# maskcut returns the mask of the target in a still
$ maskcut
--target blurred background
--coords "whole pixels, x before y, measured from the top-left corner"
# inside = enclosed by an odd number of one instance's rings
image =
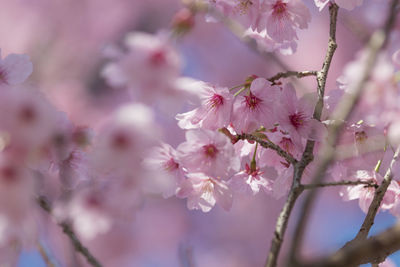
[[[105,49],[111,45],[122,45],[125,34],[134,31],[156,32],[161,29],[170,27],[172,17],[183,5],[177,0],[0,0],[0,46],[2,57],[10,53],[28,54],[34,66],[34,71],[28,82],[37,87],[76,124],[96,129],[99,122],[121,104],[129,101],[125,92],[111,89],[99,74],[107,59],[104,55]],[[97,248],[98,244],[88,244],[100,260],[109,257],[116,258],[106,266],[172,267],[176,266],[229,267],[262,266],[266,258],[275,223],[283,202],[261,193],[254,197],[235,197],[232,209],[229,213],[216,206],[211,212],[189,211],[186,207],[186,201],[174,198],[148,197],[126,233],[131,237],[128,241],[118,234],[103,238],[109,249]],[[231,87],[242,83],[252,73],[262,77],[269,77],[281,70],[273,61],[265,60],[245,46],[220,24],[208,23],[199,15],[192,30],[177,41],[177,45],[184,59],[184,75],[223,86]],[[304,256],[313,257],[335,251],[356,234],[364,217],[356,201],[343,203],[336,188],[323,189],[308,227],[307,238],[303,248]],[[340,10],[338,31],[338,47],[328,79],[327,91],[336,88],[336,79],[341,73],[344,66],[362,46],[373,29],[381,24],[387,1],[365,0],[363,6],[353,11]],[[313,16],[309,29],[299,32],[298,51],[293,56],[279,56],[292,70],[315,70],[321,67],[326,52],[328,37],[329,17],[327,8],[320,13],[311,0],[305,1]],[[164,141],[175,146],[184,140],[184,132],[177,127],[174,115],[164,113],[155,106],[158,124],[162,125]],[[58,227],[43,228],[43,245],[56,257],[69,249],[67,245],[57,247],[50,236],[64,238]],[[22,252],[18,267],[41,267],[46,266],[37,249]],[[379,213],[373,228],[374,234],[395,223],[395,218],[388,213]],[[296,215],[298,202],[290,222],[280,259],[282,265]],[[302,93],[316,89],[314,78],[304,78]],[[396,253],[389,258],[400,266],[400,254]],[[188,106],[183,102],[180,112],[188,110]]]

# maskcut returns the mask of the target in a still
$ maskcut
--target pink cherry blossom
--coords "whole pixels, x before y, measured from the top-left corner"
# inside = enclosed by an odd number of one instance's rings
[[[187,178],[183,183],[176,196],[183,198],[187,198],[187,206],[189,210],[196,209],[200,209],[204,212],[210,211],[214,206],[217,203],[224,209],[228,211],[231,208],[233,199],[231,190],[227,184],[227,182],[219,179],[208,176],[202,173],[190,173]]]
[[[359,205],[361,209],[364,213],[367,213],[369,207],[373,199],[375,192],[375,187],[367,186],[363,184],[358,185],[346,187],[341,193],[342,198],[346,201],[358,199],[359,201]],[[372,181],[378,184],[383,180],[382,176],[374,171],[358,170],[352,178],[367,181]]]
[[[231,113],[233,105],[233,95],[229,92],[228,88],[218,87],[203,83],[201,87],[201,91],[199,93],[201,101],[201,106],[191,111],[177,115],[176,118],[179,121],[178,124],[182,129],[188,129],[199,128],[215,130],[229,125],[231,118]]]
[[[153,35],[139,32],[135,32],[128,35],[125,40],[125,44],[128,48],[128,52],[117,57],[114,62],[109,63],[103,70],[102,74],[107,80],[109,84],[115,87],[128,87],[132,92],[137,100],[143,101],[147,103],[153,103],[155,99],[170,97],[172,93],[176,97],[180,96],[175,84],[181,72],[181,59],[179,55],[171,45],[166,34]]]
[[[158,185],[153,185],[153,187],[160,187],[163,194],[164,198],[168,198],[176,193],[180,185],[185,179],[185,172],[179,162],[177,152],[168,144],[163,143],[158,147],[151,148],[149,153],[146,157],[144,161],[145,166],[150,170],[154,172],[153,176],[157,176]]]
[[[273,111],[273,105],[279,90],[276,86],[271,86],[269,81],[263,78],[258,78],[253,81],[249,90],[244,96],[238,96],[234,104],[234,108],[232,118],[233,127],[237,133],[241,133],[245,132],[248,133],[252,132],[262,126],[266,128],[272,127],[275,121],[275,115]]]
[[[400,186],[397,180],[392,180],[388,187],[386,192],[384,196],[382,201],[381,208],[384,210],[392,210],[397,204],[400,193]]]
[[[91,168],[103,174],[108,174],[112,175],[121,174],[133,174],[138,175],[142,169],[141,161],[146,150],[155,144],[156,137],[159,137],[158,129],[154,123],[152,111],[147,107],[140,104],[131,104],[120,107],[103,127],[101,132],[94,141],[93,149],[90,153],[90,162]]]
[[[312,118],[312,108],[306,99],[297,99],[296,92],[291,84],[287,84],[283,89],[282,94],[280,98],[280,103],[277,107],[276,115],[280,126],[284,130],[291,136],[292,140],[296,145],[301,147],[302,143],[301,138],[316,140],[320,139],[321,132],[325,131],[322,123]]]
[[[260,27],[266,27],[268,33],[272,38],[278,42],[287,41],[292,41],[293,39],[297,39],[296,29],[298,28],[303,29],[307,28],[308,24],[311,20],[311,15],[308,9],[301,0],[265,0],[263,9],[266,13],[266,19],[261,19]]]
[[[208,175],[215,176],[213,177],[227,178],[230,171],[238,171],[240,162],[238,158],[234,155],[234,149],[229,139],[221,133],[208,130],[200,130],[190,130],[186,132],[186,141],[178,146],[179,160],[186,169],[190,172],[202,172]]]
[[[56,133],[56,129],[58,126],[58,121],[61,115],[48,101],[42,94],[30,88],[21,87],[13,88],[4,85],[0,86],[0,129],[10,135],[10,145],[16,146],[21,149],[27,151],[34,148],[38,149],[41,146],[50,141],[50,138]]]
[[[244,193],[250,195],[255,195],[260,191],[261,187],[265,192],[270,193],[272,190],[272,181],[265,177],[264,172],[257,166],[253,171],[247,162],[244,169],[231,177],[229,183],[232,189],[233,190],[240,193]]]
[[[30,60],[28,55],[12,54],[6,55],[8,56],[1,60],[1,48],[0,51],[0,84],[6,84],[13,85],[18,84],[23,82],[32,74],[33,66]]]

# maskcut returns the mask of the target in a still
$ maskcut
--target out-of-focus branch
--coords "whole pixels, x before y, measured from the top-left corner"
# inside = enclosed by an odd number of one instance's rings
[[[276,83],[274,82],[282,78],[286,78],[291,77],[293,76],[297,78],[301,78],[311,76],[317,76],[318,72],[319,71],[289,71],[285,72],[280,72],[273,76],[267,79],[271,82],[274,83]]]
[[[65,222],[60,222],[59,225],[63,230],[64,233],[68,236],[71,241],[73,246],[77,252],[83,255],[87,260],[90,265],[94,267],[103,267],[100,263],[80,241],[69,224]],[[37,197],[37,202],[40,207],[44,210],[50,214],[52,213],[52,208],[50,203],[43,197]]]
[[[384,261],[386,257],[399,250],[400,250],[400,223],[397,224],[381,233],[365,240],[360,240],[352,244],[325,258],[304,264],[298,266],[305,267],[340,267],[344,266],[348,267],[357,266],[368,263],[377,264]]]
[[[352,112],[360,96],[362,91],[366,84],[373,69],[379,53],[386,43],[390,32],[393,26],[396,14],[395,10],[398,0],[393,0],[391,6],[387,21],[383,30],[379,30],[375,32],[368,43],[367,52],[367,57],[364,68],[360,74],[360,79],[349,87],[349,96],[339,103],[333,115],[333,121],[335,122],[331,127],[328,134],[328,139],[322,148],[320,154],[320,162],[315,172],[312,182],[314,185],[322,182],[328,167],[335,157],[334,148],[337,144],[340,133],[344,123]],[[291,259],[292,263],[296,263],[297,254],[304,235],[305,227],[307,223],[311,208],[317,195],[317,190],[312,189],[307,196],[306,200],[304,201],[298,222],[296,226],[294,239],[291,248]]]
[[[301,185],[304,190],[312,189],[317,188],[325,187],[340,186],[349,186],[364,185],[367,187],[373,187],[377,188],[379,186],[372,180],[357,180],[353,181],[341,181],[328,183],[310,184],[303,184]]]
[[[244,133],[236,136],[237,140],[244,140],[255,141],[261,145],[262,147],[271,149],[276,151],[278,155],[286,159],[289,163],[293,164],[297,163],[297,160],[291,155],[280,147],[280,146],[266,139],[263,139],[259,137],[249,134]]]
[[[299,195],[304,191],[301,185],[301,180],[304,171],[307,166],[313,159],[313,151],[315,142],[308,139],[305,150],[300,161],[294,164],[294,172],[292,185],[286,202],[278,218],[275,229],[274,236],[271,243],[271,247],[264,267],[276,267],[280,250],[291,212]],[[326,80],[332,59],[337,46],[336,41],[336,27],[338,10],[338,6],[335,4],[331,4],[329,8],[330,16],[330,29],[328,49],[323,65],[321,70],[317,72],[318,94],[318,100],[314,109],[313,118],[320,120],[323,107],[323,100],[325,89]]]

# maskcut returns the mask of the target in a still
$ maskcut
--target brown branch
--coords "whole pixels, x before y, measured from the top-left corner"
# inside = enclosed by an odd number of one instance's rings
[[[40,254],[47,267],[56,267],[56,266],[51,260],[49,254],[48,256],[48,252],[43,246],[40,242],[37,242],[37,247]]]
[[[400,147],[398,147],[394,155],[389,167],[386,172],[383,180],[381,184],[375,192],[374,197],[369,207],[367,214],[359,231],[355,238],[347,243],[344,247],[348,246],[353,243],[361,241],[366,239],[373,224],[374,224],[374,220],[382,201],[385,194],[391,182],[393,177],[392,170],[395,163],[399,157]]]
[[[64,233],[69,237],[71,241],[73,246],[77,252],[83,255],[91,266],[96,267],[102,267],[102,266],[99,262],[90,252],[80,241],[69,224],[65,222],[60,222],[59,225],[63,230]],[[52,208],[50,203],[43,197],[38,197],[36,200],[40,207],[44,210],[50,214],[52,214]]]
[[[284,237],[291,212],[294,206],[297,199],[303,191],[303,188],[299,185],[299,181],[304,171],[305,167],[301,167],[299,163],[296,163],[294,166],[293,180],[289,194],[283,208],[280,213],[278,217],[277,222],[275,227],[274,236],[272,240],[270,250],[264,267],[273,267],[277,265],[278,258],[281,246],[283,242]]]
[[[280,72],[273,76],[267,79],[269,81],[273,83],[274,84],[276,80],[278,80],[282,78],[286,78],[294,76],[297,78],[301,78],[311,76],[317,76],[318,72],[316,71],[300,71],[302,72],[296,71],[288,71],[286,72]]]
[[[368,187],[373,187],[377,188],[379,186],[372,180],[356,180],[354,181],[341,181],[328,183],[310,184],[303,184],[301,185],[304,190],[308,190],[311,189],[324,187],[339,186],[350,186],[363,185],[363,184]]]
[[[314,176],[312,180],[312,184],[317,184],[322,182],[327,169],[334,158],[334,148],[337,144],[340,133],[344,123],[352,112],[368,80],[377,59],[380,50],[385,46],[390,32],[393,26],[396,14],[395,10],[398,0],[393,0],[392,5],[384,30],[379,30],[374,33],[369,42],[367,49],[367,59],[359,81],[349,86],[350,95],[340,102],[333,115],[333,121],[335,122],[330,129],[327,141],[322,148],[320,154],[320,162],[317,168]],[[299,250],[299,246],[303,238],[305,229],[312,206],[317,195],[317,190],[311,189],[303,204],[295,231],[294,239],[291,248],[291,262],[296,263],[297,253]]]
[[[368,263],[377,264],[384,261],[386,257],[399,250],[400,250],[400,223],[399,223],[381,233],[365,240],[356,242],[323,259],[299,265],[300,267],[338,267],[347,266],[345,267],[357,266]]]
[[[294,165],[294,172],[292,185],[286,202],[278,218],[276,225],[273,239],[272,239],[270,251],[265,266],[268,267],[275,267],[277,264],[278,257],[291,212],[298,197],[303,191],[301,184],[301,179],[305,168],[313,159],[313,151],[315,142],[311,140],[308,140],[303,154],[301,160]],[[320,121],[323,107],[323,100],[327,76],[333,56],[337,46],[336,41],[336,26],[338,10],[338,6],[335,4],[331,4],[329,8],[330,14],[330,33],[329,37],[328,50],[321,70],[317,72],[318,96],[318,100],[314,109],[313,118]]]
[[[296,164],[298,162],[297,161],[294,157],[284,150],[278,145],[266,139],[263,139],[259,137],[249,134],[244,133],[236,136],[237,140],[244,140],[255,141],[265,148],[274,150],[278,153],[277,154],[284,158],[288,162],[292,164]]]

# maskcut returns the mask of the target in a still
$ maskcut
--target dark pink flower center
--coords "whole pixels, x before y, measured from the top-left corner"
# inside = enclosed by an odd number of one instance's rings
[[[85,198],[87,206],[91,207],[92,208],[97,208],[101,207],[102,203],[102,202],[97,194],[93,193],[92,193]]]
[[[22,107],[19,111],[18,116],[18,118],[24,123],[29,124],[35,121],[37,114],[33,106],[32,106],[28,104],[23,106]]]
[[[365,142],[368,138],[368,137],[365,131],[360,131],[362,132],[355,132],[355,138],[356,142],[361,143]]]
[[[157,67],[162,65],[166,63],[166,56],[164,51],[162,50],[158,50],[154,52],[153,52],[150,57],[150,61],[152,65]]]
[[[247,96],[245,96],[245,99],[246,105],[249,109],[253,110],[257,108],[260,104],[262,101],[262,100],[258,98],[250,92],[251,93]]]
[[[295,129],[297,129],[303,126],[305,122],[306,117],[304,113],[301,112],[297,112],[297,113],[289,115],[289,119],[292,125]]]
[[[220,106],[224,104],[224,99],[221,95],[215,94],[209,99],[208,103],[210,108],[212,109],[216,109],[220,107]]]
[[[0,169],[0,174],[2,178],[3,181],[9,184],[14,183],[18,180],[18,173],[17,169],[13,166],[5,166]]]
[[[260,180],[260,175],[264,174],[260,171],[259,167],[255,167],[257,168],[254,170],[252,170],[250,166],[246,163],[244,172],[248,175],[251,176],[252,176],[253,179]]]
[[[118,150],[126,150],[130,145],[131,141],[129,137],[125,133],[121,132],[116,132],[112,137],[111,143],[112,147]]]
[[[283,13],[285,13],[287,9],[287,4],[282,2],[283,1],[279,0],[272,6],[273,12],[273,14],[276,15],[283,15]]]
[[[211,158],[215,158],[216,154],[218,153],[218,149],[212,144],[207,144],[209,145],[204,145],[203,147],[203,151],[207,157]]]
[[[173,158],[170,158],[166,163],[165,161],[164,168],[166,171],[170,171],[170,172],[174,171],[179,168],[179,164],[176,162],[175,162]]]

